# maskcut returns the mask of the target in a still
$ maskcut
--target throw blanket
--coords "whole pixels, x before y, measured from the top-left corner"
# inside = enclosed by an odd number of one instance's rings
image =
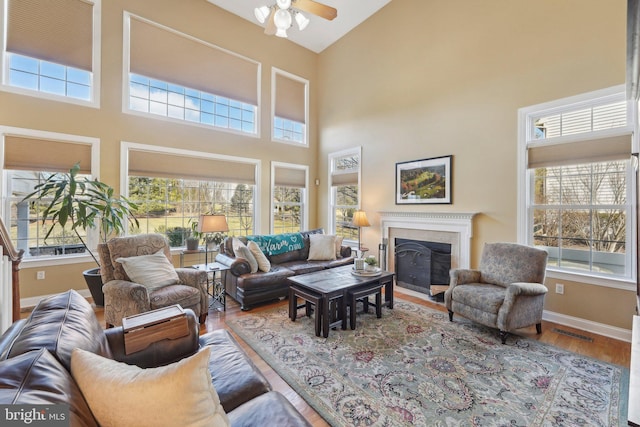
[[[281,254],[287,252],[303,249],[304,245],[304,239],[301,233],[282,233],[284,234],[268,235],[261,235],[247,236],[247,240],[254,241],[260,248],[262,252],[269,256]]]

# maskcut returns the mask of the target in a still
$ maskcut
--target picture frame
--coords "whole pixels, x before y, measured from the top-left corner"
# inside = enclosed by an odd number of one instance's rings
[[[410,204],[452,204],[452,193],[451,189],[452,177],[452,155],[444,156],[396,163],[396,199],[395,203],[399,205]]]

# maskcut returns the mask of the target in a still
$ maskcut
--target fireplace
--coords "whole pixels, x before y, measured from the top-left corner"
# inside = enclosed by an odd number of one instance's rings
[[[452,268],[470,268],[472,228],[472,221],[476,213],[443,213],[421,212],[379,212],[380,218],[382,242],[380,255],[382,265],[386,270],[395,272],[399,292],[409,289],[409,293],[415,292],[419,295],[430,294],[430,285],[437,285],[433,281],[428,285],[423,284],[425,280],[415,278],[415,283],[422,283],[413,287],[403,287],[403,283],[411,283],[413,278],[404,276],[402,263],[397,266],[396,247],[403,245],[405,241],[413,241],[428,242],[435,247],[437,252],[445,252],[449,260],[449,266],[442,266],[437,281],[442,282],[442,269],[446,269],[446,285],[448,285],[448,270]],[[443,246],[446,250],[440,250]],[[435,256],[439,258],[440,253]]]
[[[447,243],[441,243],[418,240],[395,238],[394,253],[396,280],[397,285],[406,288],[419,292],[431,294],[431,285],[449,285],[449,271],[451,267],[451,245]]]

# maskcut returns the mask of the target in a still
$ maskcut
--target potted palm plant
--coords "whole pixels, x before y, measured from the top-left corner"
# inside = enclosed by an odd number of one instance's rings
[[[78,176],[81,164],[77,163],[66,173],[57,173],[50,176],[43,182],[35,186],[33,192],[25,196],[24,200],[35,202],[41,202],[44,206],[42,213],[42,222],[51,224],[44,238],[45,242],[56,227],[64,227],[68,224],[86,250],[99,267],[83,271],[86,283],[97,306],[104,306],[104,295],[102,291],[102,282],[99,268],[101,264],[79,232],[98,227],[101,242],[106,242],[109,238],[124,233],[128,224],[139,226],[139,222],[133,214],[138,206],[123,196],[115,197],[113,188],[102,182]]]

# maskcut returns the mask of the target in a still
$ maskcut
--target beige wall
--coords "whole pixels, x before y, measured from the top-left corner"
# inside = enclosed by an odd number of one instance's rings
[[[539,0],[534,2],[495,0],[474,1],[466,0],[438,1],[396,0],[320,55],[318,77],[322,89],[319,95],[320,152],[319,171],[324,190],[327,180],[327,153],[359,145],[363,146],[362,207],[369,215],[373,227],[363,229],[363,245],[375,249],[381,239],[377,211],[437,211],[476,212],[472,249],[472,266],[477,266],[484,242],[516,240],[517,182],[517,112],[519,108],[625,83],[625,61],[626,1],[576,0]],[[565,284],[565,295],[549,293],[545,309],[630,330],[635,304],[632,292],[559,280]],[[396,206],[394,202],[394,163],[453,154],[453,204]],[[328,195],[322,191],[318,204],[323,210],[328,204]],[[555,289],[555,280],[548,280],[549,288]]]
[[[480,212],[474,223],[472,265],[477,265],[485,241],[516,241],[516,133],[518,108],[624,83],[626,0],[539,0],[534,2],[497,0],[453,0],[447,1],[395,0],[319,56],[279,38],[263,36],[261,28],[200,0],[111,0],[102,2],[102,106],[97,110],[0,92],[0,124],[96,137],[101,140],[101,178],[119,188],[119,144],[121,140],[262,159],[262,200],[260,208],[263,231],[268,230],[270,160],[310,164],[310,181],[320,177],[319,191],[312,184],[310,198],[310,226],[327,226],[327,153],[360,145],[363,149],[363,206],[373,225],[363,230],[363,244],[375,249],[380,239],[377,210]],[[122,114],[122,10],[130,11],[262,62],[262,137],[258,140],[216,131]],[[270,69],[272,65],[311,80],[310,150],[269,142]],[[395,206],[394,201],[394,166],[396,162],[453,154],[453,205]],[[629,329],[635,303],[632,292],[563,281],[565,295],[548,294],[546,308],[553,312]],[[73,288],[86,289],[79,273],[92,263],[30,269],[25,262],[21,275],[23,299]],[[46,280],[35,281],[36,270],[46,270]],[[553,290],[556,280],[547,281]]]
[[[124,141],[262,159],[260,218],[263,232],[269,231],[269,205],[270,161],[277,161],[309,165],[312,182],[316,174],[317,136],[316,104],[317,88],[317,54],[279,38],[265,36],[261,28],[226,12],[203,0],[110,0],[102,2],[102,76],[101,107],[97,109],[78,106],[4,92],[0,92],[0,125],[11,126],[95,137],[101,140],[101,179],[119,190],[120,176],[120,142]],[[135,116],[122,113],[122,83],[123,9],[251,58],[262,63],[261,113],[262,117],[261,138],[256,139],[219,131]],[[310,149],[270,142],[271,70],[273,66],[310,80]],[[26,298],[63,291],[69,288],[86,289],[80,271],[93,267],[92,263],[32,268],[25,261],[21,273],[21,297]],[[316,223],[315,187],[311,187],[310,199],[310,226]],[[36,271],[44,270],[46,279],[36,281]]]

